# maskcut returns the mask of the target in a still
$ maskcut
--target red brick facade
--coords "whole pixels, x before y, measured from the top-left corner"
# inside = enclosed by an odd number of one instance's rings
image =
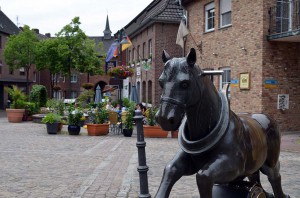
[[[202,43],[202,53],[198,50],[198,63],[202,69],[209,68],[219,69],[223,67],[231,67],[231,80],[239,80],[240,73],[249,72],[250,76],[250,89],[246,90],[240,89],[238,84],[231,84],[231,107],[234,112],[260,112],[268,114],[277,121],[282,131],[296,131],[300,130],[300,91],[299,87],[300,79],[300,56],[298,55],[300,48],[299,43],[291,42],[282,42],[268,41],[267,38],[270,21],[268,12],[270,7],[276,4],[276,0],[269,1],[265,0],[255,0],[251,1],[243,0],[232,0],[231,13],[231,25],[224,28],[220,28],[220,0],[215,0],[215,27],[214,31],[205,33],[205,5],[214,1],[208,0],[202,0],[198,1],[193,1],[185,6],[188,12],[188,27],[191,33],[187,38],[186,49],[193,47]],[[285,110],[281,110],[277,109],[277,100],[278,94],[289,94],[289,109]],[[278,81],[278,85],[272,88],[266,87],[265,81],[271,79]],[[192,39],[191,34],[195,40],[196,44]],[[219,82],[214,82],[218,85]]]
[[[153,41],[152,42],[152,59],[151,68],[149,71],[145,71],[141,66],[135,65],[135,70],[137,67],[141,67],[141,74],[139,80],[136,75],[133,77],[131,83],[136,84],[140,83],[140,93],[139,97],[141,100],[141,102],[150,103],[156,106],[159,104],[160,100],[161,93],[161,89],[158,83],[158,79],[163,69],[164,64],[162,61],[162,53],[165,49],[170,55],[175,56],[180,56],[181,50],[179,46],[175,44],[176,42],[176,37],[178,29],[179,24],[175,23],[169,23],[171,24],[163,23],[154,23],[154,24],[145,29],[138,34],[131,38],[133,46],[128,49],[127,52],[130,51],[131,57],[127,57],[127,61],[132,63],[132,52],[134,47],[135,54],[139,45],[140,47],[140,53],[142,57],[142,51],[143,43],[147,44],[146,45],[145,58],[149,58],[149,40]],[[137,54],[134,56],[137,57]]]

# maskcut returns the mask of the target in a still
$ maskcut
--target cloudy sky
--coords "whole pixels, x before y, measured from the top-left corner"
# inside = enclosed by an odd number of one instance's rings
[[[69,24],[74,17],[80,16],[81,28],[88,36],[102,36],[104,31],[107,14],[108,14],[111,32],[115,33],[120,29],[126,25],[148,5],[153,1],[151,0],[0,0],[0,6],[2,11],[18,26],[29,25],[30,27],[39,29],[41,34],[50,33],[53,35],[58,32],[67,24]]]

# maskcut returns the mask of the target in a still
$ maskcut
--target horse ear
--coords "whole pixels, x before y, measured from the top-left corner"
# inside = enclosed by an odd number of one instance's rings
[[[164,50],[163,49],[162,59],[164,63],[165,63],[169,60],[171,59],[169,54]]]
[[[194,48],[191,48],[189,53],[188,54],[186,58],[187,62],[189,65],[190,66],[194,66],[194,65],[196,62],[196,52]]]

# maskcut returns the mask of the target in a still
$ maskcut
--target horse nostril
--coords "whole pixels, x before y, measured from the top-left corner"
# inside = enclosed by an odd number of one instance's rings
[[[169,120],[170,123],[173,124],[174,124],[175,120],[174,121],[174,117],[171,117]]]

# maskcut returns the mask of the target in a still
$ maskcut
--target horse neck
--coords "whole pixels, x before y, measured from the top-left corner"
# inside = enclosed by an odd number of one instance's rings
[[[204,137],[212,131],[217,124],[219,117],[220,112],[221,104],[220,98],[218,93],[210,79],[204,76],[203,83],[203,89],[199,84],[197,92],[199,95],[196,97],[201,98],[195,105],[191,106],[186,109],[187,122],[188,126],[190,140],[198,140]]]

